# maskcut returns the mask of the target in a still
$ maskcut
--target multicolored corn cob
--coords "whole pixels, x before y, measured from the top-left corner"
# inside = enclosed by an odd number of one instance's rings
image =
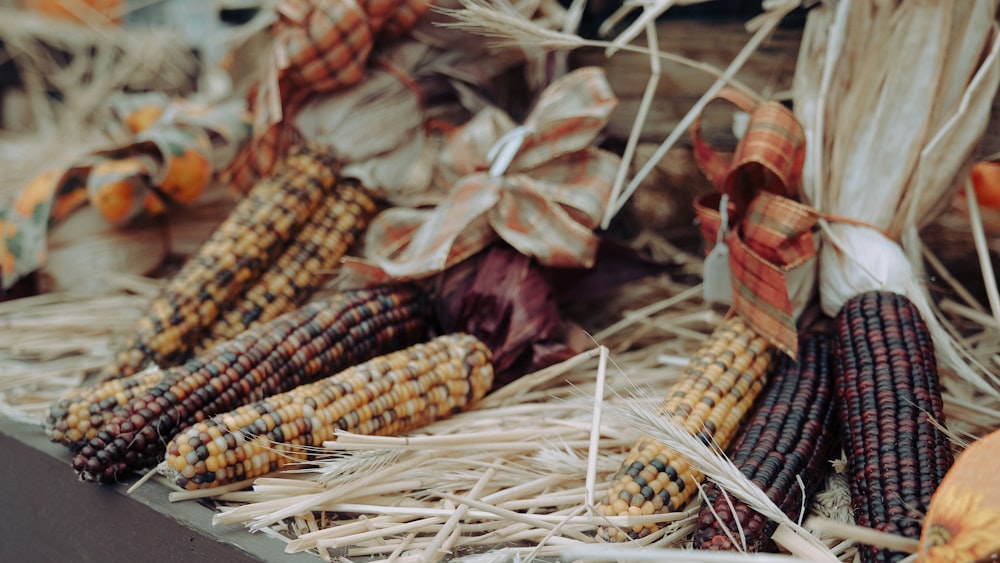
[[[839,369],[836,375],[837,404],[843,431],[854,514],[859,525],[916,539],[920,536],[922,516],[927,512],[933,494],[953,462],[952,444],[936,424],[945,424],[936,360],[931,336],[917,308],[904,296],[896,293],[871,291],[855,296],[846,302],[836,317],[836,353]],[[905,553],[868,547],[860,550],[863,563],[899,561]]]
[[[363,434],[388,435],[409,431],[459,411],[483,397],[492,386],[493,374],[489,349],[475,337],[464,334],[451,334],[373,359],[311,384],[304,385],[195,424],[176,436],[167,446],[167,471],[179,486],[189,489],[207,488],[259,477],[290,464],[316,458],[324,441],[335,440],[338,429]]]
[[[190,358],[204,328],[212,324],[223,309],[246,289],[283,251],[300,227],[306,222],[335,183],[334,161],[330,155],[301,146],[294,149],[284,160],[276,175],[257,184],[178,273],[152,302],[123,349],[101,373],[103,380],[131,375],[151,363],[164,367],[176,365]]]
[[[732,448],[730,458],[743,475],[756,485],[793,521],[798,521],[801,509],[823,482],[824,470],[839,442],[835,427],[832,340],[827,333],[814,333],[799,338],[798,361],[780,354],[774,373],[757,400],[754,410]],[[699,514],[699,527],[692,538],[695,548],[755,552],[777,550],[770,538],[777,525],[731,495],[727,498],[716,483],[710,483],[705,489],[708,501]]]
[[[427,298],[421,291],[411,286],[394,286],[346,292],[328,301],[315,302],[246,331],[235,339],[219,345],[183,365],[166,370],[162,381],[127,403],[80,450],[71,463],[84,480],[111,482],[128,471],[153,466],[164,456],[166,444],[174,435],[197,422],[314,380],[376,356],[394,351],[426,338]]]
[[[204,350],[221,341],[231,339],[255,323],[268,321],[299,306],[308,299],[331,269],[335,268],[348,249],[361,234],[376,211],[376,204],[363,187],[352,181],[340,181],[330,196],[324,199],[286,249],[247,291],[225,310],[207,330],[197,350]]]
[[[660,412],[669,415],[695,436],[722,449],[728,445],[767,379],[774,355],[772,346],[736,316],[721,323],[695,354],[679,380],[668,392],[666,402]],[[693,470],[676,452],[648,437],[643,437],[634,445],[597,508],[601,515],[621,516],[663,513],[680,510],[696,491],[696,484],[704,479],[703,475]],[[602,528],[599,533],[606,539],[620,541],[644,537],[657,530],[656,526],[636,526],[631,529]]]
[[[152,367],[131,376],[107,381],[92,387],[73,391],[52,405],[44,423],[44,431],[51,441],[62,443],[75,451],[88,440],[96,436],[98,431],[112,418],[119,407],[134,398],[144,393],[163,379],[163,370]]]

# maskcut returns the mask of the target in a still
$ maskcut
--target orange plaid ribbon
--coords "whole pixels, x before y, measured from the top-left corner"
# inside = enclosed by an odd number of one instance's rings
[[[558,267],[593,266],[598,241],[593,229],[598,225],[609,198],[620,159],[591,145],[618,103],[600,68],[583,68],[566,75],[545,90],[523,125],[517,126],[498,109],[486,109],[451,134],[439,160],[438,179],[456,178],[447,197],[433,209],[390,208],[376,217],[366,233],[366,249],[370,262],[350,261],[350,267],[374,279],[418,279],[438,273],[474,255],[499,238],[504,240],[523,254],[537,258],[542,264]]]
[[[314,94],[328,92],[356,84],[362,80],[368,60],[377,40],[391,39],[408,32],[430,6],[431,0],[282,0],[278,6],[278,20],[271,26],[274,37],[273,57],[268,73],[251,94],[255,133],[254,138],[237,156],[221,178],[236,191],[245,192],[259,178],[269,173],[279,156],[298,140],[299,135],[288,119]]]
[[[797,350],[797,334],[795,310],[789,291],[789,275],[815,258],[817,248],[812,232],[821,218],[817,211],[791,199],[800,178],[805,154],[805,140],[803,130],[789,110],[777,102],[759,104],[736,90],[726,89],[719,96],[751,114],[748,127],[730,162],[714,151],[700,136],[700,120],[693,123],[691,131],[695,157],[706,176],[721,192],[699,198],[694,204],[708,252],[718,240],[723,223],[720,208],[723,193],[728,196],[727,221],[731,228],[721,236],[729,247],[729,265],[731,270],[733,309],[750,325],[784,352],[795,358]]]

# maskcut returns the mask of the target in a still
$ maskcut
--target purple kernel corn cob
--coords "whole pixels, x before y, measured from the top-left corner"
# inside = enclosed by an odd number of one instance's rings
[[[826,333],[814,333],[800,338],[798,361],[782,354],[778,360],[775,372],[759,397],[750,418],[731,449],[730,458],[741,473],[757,486],[793,521],[797,521],[804,502],[808,501],[822,483],[826,466],[838,442],[835,426],[832,341]],[[730,550],[744,549],[749,552],[772,551],[776,549],[770,537],[777,525],[731,495],[727,498],[714,482],[705,488],[708,501],[699,514],[699,527],[693,537],[694,546],[701,549]],[[805,499],[797,478],[801,477],[805,490]]]
[[[905,296],[890,292],[861,293],[847,301],[836,317],[837,401],[848,465],[848,475],[855,518],[859,525],[916,539],[920,536],[922,516],[927,512],[933,493],[954,461],[950,441],[936,425],[945,423],[936,359],[930,334],[918,310]],[[863,546],[860,553],[863,563],[887,563],[903,559],[903,553]]]

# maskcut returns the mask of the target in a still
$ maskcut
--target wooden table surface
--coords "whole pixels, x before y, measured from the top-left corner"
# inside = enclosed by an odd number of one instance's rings
[[[129,496],[125,490],[135,479],[120,485],[108,486],[80,481],[71,469],[69,450],[48,441],[40,428],[0,416],[0,561],[23,562],[71,561],[76,562],[211,562],[215,563],[263,561],[274,562],[314,562],[322,560],[309,553],[285,554],[282,540],[258,533],[253,535],[241,525],[212,526],[213,509],[196,501],[168,502],[168,488],[154,481],[147,482]]]

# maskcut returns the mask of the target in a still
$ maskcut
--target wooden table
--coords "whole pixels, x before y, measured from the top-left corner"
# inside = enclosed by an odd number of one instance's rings
[[[168,488],[151,480],[129,495],[125,491],[134,479],[120,485],[108,486],[80,481],[70,467],[68,450],[47,440],[40,428],[0,416],[0,561],[16,562],[55,561],[93,562],[125,561],[139,563],[146,561],[195,563],[204,561],[216,563],[265,561],[310,562],[322,561],[309,553],[285,554],[283,541],[260,534],[252,534],[241,525],[212,526],[213,509],[196,501],[168,502]]]

